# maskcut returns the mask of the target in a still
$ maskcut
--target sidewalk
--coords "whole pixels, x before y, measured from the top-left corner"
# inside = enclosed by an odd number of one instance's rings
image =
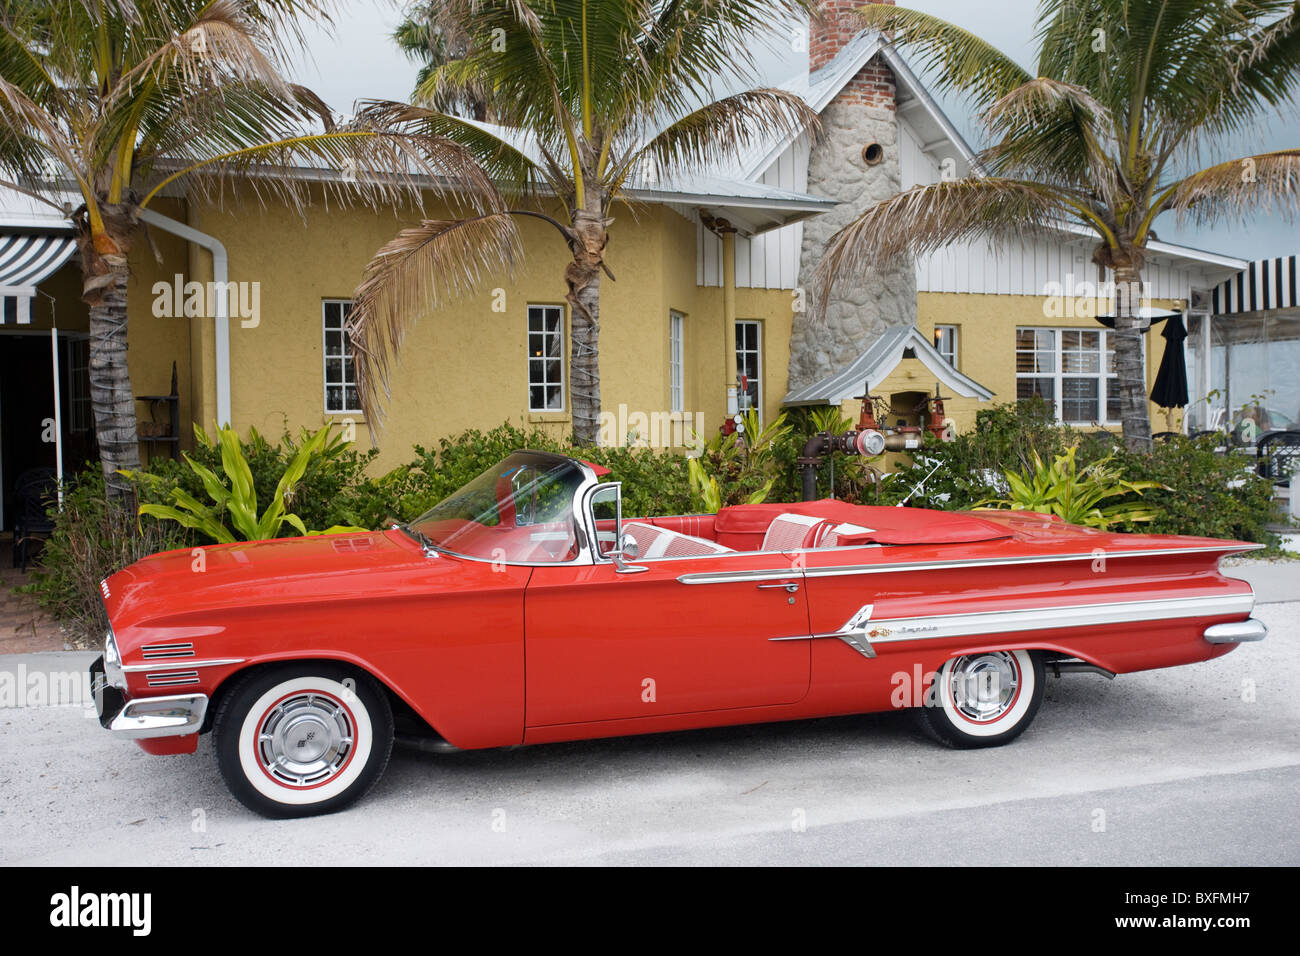
[[[1300,600],[1300,560],[1287,558],[1262,559],[1243,556],[1224,560],[1220,567],[1225,576],[1245,580],[1250,583],[1255,592],[1257,604],[1277,603]]]
[[[11,588],[27,583],[31,577],[15,568],[9,567],[7,560],[0,570],[0,655],[49,651],[61,651],[65,649],[64,637],[53,619],[38,607],[30,596],[12,593]],[[8,552],[0,552],[6,557]]]

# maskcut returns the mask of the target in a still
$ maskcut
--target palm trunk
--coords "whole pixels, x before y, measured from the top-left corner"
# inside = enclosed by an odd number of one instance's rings
[[[90,394],[100,458],[108,499],[121,501],[132,493],[131,483],[117,472],[122,469],[138,470],[140,466],[136,411],[127,360],[127,292],[129,277],[126,252],[130,242],[99,236],[97,242],[84,235],[80,244],[83,263],[83,298],[89,305],[90,352],[89,357]]]
[[[572,405],[573,439],[576,445],[594,445],[598,443],[601,406],[598,345],[599,333],[599,290],[604,248],[608,240],[607,223],[600,213],[598,203],[588,203],[596,208],[578,210],[573,217],[571,245],[574,260],[566,267],[565,278],[569,290],[566,297],[571,309],[570,395]]]
[[[1130,451],[1149,452],[1152,446],[1151,429],[1143,363],[1143,340],[1138,313],[1140,301],[1141,275],[1140,267],[1135,264],[1115,267],[1116,294],[1115,345],[1117,381],[1123,438],[1126,446]]]

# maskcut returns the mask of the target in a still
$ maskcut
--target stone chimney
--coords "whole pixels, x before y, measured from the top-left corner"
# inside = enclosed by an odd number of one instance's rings
[[[809,281],[832,235],[868,207],[901,191],[901,170],[895,78],[879,56],[862,66],[822,111],[822,138],[810,149],[807,192],[839,200],[840,206],[804,222],[801,251],[800,282]],[[808,312],[794,315],[788,383],[791,389],[803,387],[844,370],[887,328],[915,325],[917,296],[914,270],[909,262],[869,267],[859,274],[841,276],[819,322]],[[824,0],[821,21],[813,20],[809,46],[810,71],[825,65],[864,27],[852,11],[863,5],[863,0]]]
[[[820,16],[814,16],[810,25],[809,46],[809,71],[816,71],[827,63],[858,33],[864,28],[861,18],[854,13],[868,2],[882,2],[893,5],[893,0],[822,0],[819,9]]]

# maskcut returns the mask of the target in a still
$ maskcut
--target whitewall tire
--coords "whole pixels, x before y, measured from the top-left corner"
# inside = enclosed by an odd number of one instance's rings
[[[358,800],[377,782],[388,762],[393,742],[393,719],[387,697],[368,675],[343,666],[325,664],[285,665],[247,675],[223,697],[213,727],[219,768],[233,795],[248,808],[269,817],[297,817],[337,811]]]
[[[922,724],[937,739],[951,747],[972,748],[1003,745],[1018,737],[1033,720],[1041,703],[1045,682],[1045,670],[1040,656],[1027,650],[982,652],[949,659],[940,670],[920,712]]]

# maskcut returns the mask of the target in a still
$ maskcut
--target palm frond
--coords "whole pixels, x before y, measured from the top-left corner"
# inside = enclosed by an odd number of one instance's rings
[[[483,275],[511,266],[520,252],[518,233],[509,213],[499,212],[461,220],[428,220],[405,230],[381,248],[366,268],[365,275],[354,296],[353,307],[346,324],[351,343],[362,408],[374,430],[382,425],[391,366],[410,327],[424,314],[481,287]]]
[[[1290,218],[1300,211],[1300,147],[1244,157],[1217,164],[1187,176],[1171,187],[1158,211],[1172,211],[1180,217],[1203,225],[1260,212],[1277,211]]]
[[[1047,227],[1072,213],[1072,201],[1044,184],[991,177],[982,177],[919,185],[868,208],[832,237],[813,276],[814,302],[823,310],[838,277],[877,269],[909,255],[921,256],[951,243],[979,237],[999,238],[1022,235],[1028,229]]]
[[[968,96],[978,105],[987,106],[1033,78],[1012,58],[978,36],[939,17],[916,10],[880,4],[869,4],[858,11],[864,24],[894,37],[894,42],[915,48],[919,64],[935,76],[940,87],[956,94]]]
[[[651,164],[656,176],[665,176],[709,164],[745,151],[752,145],[777,136],[796,136],[806,131],[816,136],[820,129],[820,118],[801,96],[781,89],[761,88],[745,91],[710,102],[674,122],[638,149],[631,151],[624,162],[625,171],[641,163]]]
[[[1024,83],[990,105],[981,118],[997,141],[980,156],[980,165],[996,175],[1038,179],[1088,189],[1110,198],[1117,194],[1118,186],[1113,157],[1115,153],[1114,124],[1108,109],[1081,86],[1047,77],[1038,77]]]
[[[444,138],[463,146],[487,173],[500,190],[517,195],[527,195],[543,183],[558,193],[563,194],[567,180],[565,171],[540,164],[492,129],[430,107],[393,101],[367,100],[359,103],[358,117],[381,129],[410,132],[422,136]]]

